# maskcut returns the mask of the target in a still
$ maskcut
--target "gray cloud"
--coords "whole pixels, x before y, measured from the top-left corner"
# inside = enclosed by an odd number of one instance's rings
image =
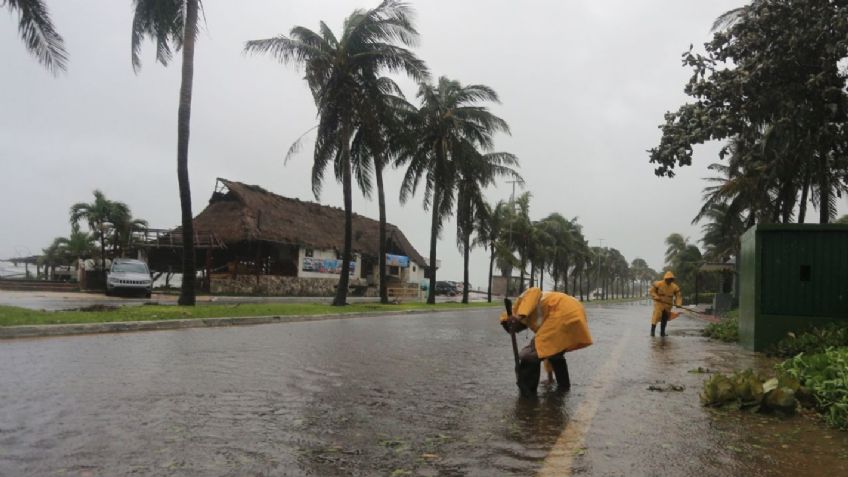
[[[569,217],[578,216],[594,246],[600,237],[631,259],[641,255],[654,267],[661,267],[664,237],[675,230],[696,239],[700,233],[689,222],[699,206],[706,165],[716,159],[716,144],[699,149],[695,166],[683,169],[675,180],[655,178],[644,151],[657,143],[663,113],[685,101],[682,89],[689,73],[680,66],[680,53],[709,39],[709,27],[717,15],[744,2],[735,0],[705,2],[600,0],[545,2],[426,0],[415,3],[422,40],[418,51],[436,75],[446,75],[466,83],[484,83],[496,89],[504,103],[494,109],[512,124],[513,136],[498,138],[498,148],[518,154],[531,193],[534,219],[555,211]],[[179,223],[179,206],[175,173],[176,127],[179,63],[163,68],[155,63],[152,45],[145,46],[142,72],[134,76],[130,62],[130,2],[94,1],[49,2],[54,21],[65,38],[71,56],[68,74],[54,78],[29,56],[18,38],[13,17],[0,18],[0,54],[4,67],[0,103],[0,169],[4,177],[0,207],[0,258],[22,250],[36,252],[56,236],[68,234],[67,209],[74,202],[90,199],[93,188],[100,188],[111,198],[129,203],[135,214],[162,228]],[[208,200],[217,176],[260,185],[282,195],[311,199],[308,152],[283,166],[282,159],[288,145],[315,122],[315,110],[300,72],[263,57],[245,57],[241,51],[244,41],[287,32],[294,24],[315,28],[321,19],[337,30],[353,8],[373,6],[374,1],[255,0],[247,2],[205,2],[208,25],[197,45],[190,157],[194,210],[198,213]],[[417,198],[405,206],[390,202],[388,219],[401,227],[419,249],[426,254],[429,233],[427,216]],[[461,258],[455,246],[455,224],[450,223],[439,245],[444,279],[461,279]],[[472,255],[472,284],[484,285],[487,261],[483,250]],[[328,181],[321,202],[341,206],[341,187]],[[356,195],[355,211],[376,218],[377,206]],[[489,192],[492,201],[508,198],[511,189],[505,184]],[[400,171],[393,171],[386,180],[395,195],[400,181]],[[414,95],[414,84],[403,82],[407,94]]]

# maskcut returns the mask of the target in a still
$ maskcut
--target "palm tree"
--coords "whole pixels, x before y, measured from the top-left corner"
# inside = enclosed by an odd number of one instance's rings
[[[512,239],[514,242],[514,247],[518,253],[519,273],[519,293],[524,292],[526,268],[530,253],[532,223],[529,216],[529,204],[532,194],[528,191],[520,195],[514,202],[514,206],[517,206],[515,212],[512,216],[513,219],[510,225],[511,229]]]
[[[385,187],[383,181],[383,171],[402,154],[403,147],[409,139],[407,120],[415,111],[415,107],[406,101],[400,89],[394,81],[385,76],[366,83],[369,100],[364,105],[351,146],[351,166],[364,195],[369,199],[372,190],[369,171],[373,167],[378,199],[379,217],[379,290],[381,303],[388,303],[386,264],[387,244]]]
[[[385,0],[372,10],[356,10],[345,20],[342,35],[338,38],[324,22],[320,23],[320,34],[300,26],[292,28],[289,38],[283,35],[273,38],[250,41],[245,44],[245,52],[270,54],[283,63],[292,63],[305,68],[307,82],[317,107],[319,119],[312,172],[313,192],[318,199],[326,165],[332,161],[336,178],[342,182],[345,212],[345,232],[342,271],[333,305],[340,306],[346,304],[352,248],[352,180],[351,141],[358,127],[372,115],[375,106],[373,99],[374,85],[382,71],[403,72],[418,82],[428,78],[427,66],[410,51],[394,44],[398,42],[406,46],[415,45],[418,35],[412,23],[412,11],[408,6],[395,0]]]
[[[70,222],[73,229],[78,230],[80,222],[85,221],[93,233],[97,234],[100,245],[100,267],[104,277],[104,288],[105,286],[105,267],[107,232],[118,223],[130,216],[129,208],[125,203],[110,200],[99,190],[95,190],[93,194],[95,199],[90,203],[76,203],[70,207]]]
[[[49,281],[51,274],[48,272],[52,271],[55,278],[55,267],[63,263],[63,256],[60,249],[60,243],[61,238],[57,236],[48,247],[42,249],[42,254],[37,261],[37,266],[44,266],[44,279]]]
[[[198,16],[201,5],[201,0],[133,0],[134,15],[133,19],[131,44],[133,69],[137,73],[141,67],[140,52],[142,43],[147,36],[156,43],[156,60],[166,67],[172,57],[172,50],[182,50],[182,65],[177,128],[177,172],[181,209],[181,226],[183,238],[183,259],[181,291],[178,303],[185,306],[195,306],[195,286],[196,272],[192,207],[188,169],[188,154],[194,63],[194,51],[198,28]]]
[[[506,122],[489,111],[481,102],[500,102],[494,90],[484,85],[464,85],[442,76],[436,85],[420,83],[418,94],[421,104],[417,113],[411,118],[414,140],[401,163],[409,163],[401,186],[400,201],[404,204],[424,180],[424,208],[432,210],[429,263],[430,271],[430,281],[428,303],[435,304],[436,264],[436,248],[443,221],[453,213],[453,204],[457,183],[459,163],[470,148],[486,152],[492,151],[494,134],[500,131],[510,133]]]
[[[576,243],[578,225],[576,223],[576,218],[570,221],[558,213],[552,213],[539,222],[539,226],[551,240],[548,256],[548,264],[554,283],[554,289],[558,289],[559,282],[562,278],[565,284],[564,291],[568,291],[567,282],[569,269],[572,265],[572,257],[575,252],[574,248]]]
[[[458,173],[457,184],[457,244],[463,254],[464,283],[462,303],[468,303],[469,287],[469,266],[470,252],[473,246],[471,236],[481,221],[485,222],[489,211],[483,195],[486,188],[494,184],[497,177],[510,176],[518,180],[522,180],[513,167],[518,165],[518,160],[513,154],[502,152],[482,154],[471,144],[467,142],[465,152],[457,156],[458,162],[457,169]]]
[[[491,304],[491,289],[495,257],[495,248],[499,237],[501,224],[499,214],[504,202],[500,201],[494,208],[487,202],[484,203],[484,209],[477,217],[474,227],[475,237],[472,246],[480,246],[489,251],[489,270],[487,280],[487,301]]]
[[[678,233],[672,233],[664,240],[667,247],[665,254],[665,261],[667,265],[673,265],[680,255],[685,249],[688,244],[688,240]]]
[[[55,29],[51,20],[45,3],[41,0],[0,0],[0,7],[6,6],[11,12],[19,12],[18,31],[28,51],[54,75],[60,72],[66,71],[68,56],[63,39]]]
[[[74,228],[72,228],[71,234],[67,237],[61,237],[57,239],[58,245],[64,256],[70,260],[83,259],[90,257],[95,249],[95,239],[94,235]]]
[[[148,223],[146,220],[132,217],[129,213],[128,215],[116,218],[114,225],[114,237],[113,250],[115,253],[120,252],[122,256],[126,251],[130,244],[132,233],[135,231],[142,230],[148,227]]]

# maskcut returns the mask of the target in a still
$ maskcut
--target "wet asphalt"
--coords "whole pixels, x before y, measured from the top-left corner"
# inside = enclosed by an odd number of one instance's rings
[[[376,476],[619,475],[848,475],[848,436],[807,417],[786,418],[710,411],[699,406],[698,393],[705,375],[690,372],[698,367],[726,371],[738,366],[768,370],[774,363],[732,345],[715,343],[700,336],[701,321],[685,316],[671,322],[669,338],[648,337],[650,307],[639,304],[587,306],[594,346],[567,355],[573,389],[566,395],[542,384],[538,400],[518,399],[509,338],[497,324],[496,310],[477,310],[404,316],[390,316],[239,327],[20,340],[0,343],[0,476],[56,475],[87,476],[140,475],[189,476],[330,476],[355,475]],[[664,388],[674,385],[683,391],[650,391],[649,386]],[[530,338],[524,334],[519,339],[519,347]]]

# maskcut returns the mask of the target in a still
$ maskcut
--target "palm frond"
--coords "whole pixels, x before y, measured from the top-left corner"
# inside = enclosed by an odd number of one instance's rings
[[[46,6],[42,0],[2,0],[0,6],[8,6],[11,12],[18,11],[19,15],[18,31],[28,51],[53,74],[57,75],[67,69],[68,56],[63,39],[55,29]]]

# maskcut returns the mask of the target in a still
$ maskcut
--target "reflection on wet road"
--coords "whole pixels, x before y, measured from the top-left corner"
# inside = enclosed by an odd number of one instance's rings
[[[509,340],[497,323],[493,310],[224,328],[26,340],[0,343],[0,475],[156,475],[179,476],[234,475],[471,475],[531,475],[540,470],[573,417],[593,401],[594,413],[571,460],[574,475],[737,475],[799,475],[798,468],[784,468],[795,444],[779,426],[801,429],[795,434],[815,437],[819,462],[845,466],[846,438],[804,418],[783,422],[771,418],[719,419],[699,407],[696,394],[703,376],[687,373],[690,368],[757,365],[756,358],[733,347],[711,343],[698,336],[700,323],[687,317],[671,322],[669,339],[648,338],[648,308],[637,304],[588,308],[595,346],[568,355],[573,390],[565,396],[544,389],[537,401],[518,400]],[[604,363],[624,336],[628,337],[606,383],[597,380]],[[645,389],[659,380],[687,386],[683,392],[654,393]],[[765,447],[761,460],[744,456]],[[781,434],[781,443],[772,442],[767,435]],[[767,447],[791,445],[770,454]],[[751,429],[765,429],[752,441]]]

